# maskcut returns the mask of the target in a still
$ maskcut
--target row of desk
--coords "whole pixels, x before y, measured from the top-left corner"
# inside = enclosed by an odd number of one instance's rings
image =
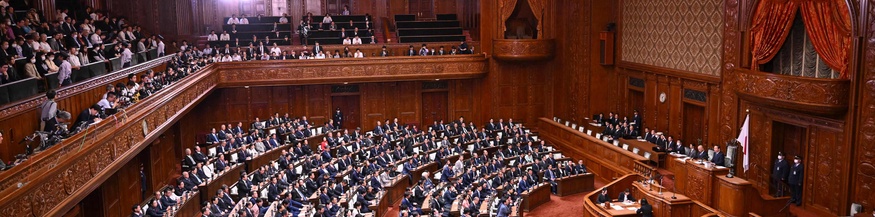
[[[627,175],[604,186],[608,190],[608,194],[612,197],[627,189],[631,190],[632,196],[638,200],[630,203],[614,200],[605,204],[597,204],[596,201],[601,191],[595,191],[587,195],[585,202],[584,201],[585,216],[640,216],[636,211],[641,207],[640,200],[645,198],[652,207],[653,216],[718,216],[721,214],[718,210],[698,202],[682,194],[668,191],[662,186],[655,183],[648,184],[640,181],[645,177],[635,174]]]
[[[674,189],[663,189],[663,195],[644,194],[640,196],[651,195],[656,201],[661,201],[662,206],[683,204],[676,200],[664,201],[670,190],[677,194],[679,198],[687,198],[690,209],[672,207],[658,216],[700,216],[712,213],[728,216],[745,216],[749,213],[767,214],[776,214],[786,202],[788,198],[772,198],[761,194],[746,180],[736,177],[728,178],[729,169],[724,167],[709,167],[689,159],[685,156],[661,153],[652,154],[645,158],[641,150],[651,150],[656,145],[635,139],[620,139],[615,143],[610,143],[595,137],[596,132],[602,132],[600,126],[585,124],[578,126],[568,126],[546,118],[541,118],[539,124],[541,128],[541,135],[553,141],[556,146],[566,151],[566,155],[585,160],[590,170],[598,174],[601,178],[620,177],[631,174],[648,174],[640,163],[653,161],[664,162],[657,164],[674,174]],[[587,214],[602,216],[625,215],[621,213],[611,213],[606,210],[596,210],[587,204]],[[623,189],[611,190],[614,196]],[[662,212],[654,205],[655,213]],[[637,153],[630,152],[636,148],[640,151]],[[633,185],[628,182],[623,188]]]

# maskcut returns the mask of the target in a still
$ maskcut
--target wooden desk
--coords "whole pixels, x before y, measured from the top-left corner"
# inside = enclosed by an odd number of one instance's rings
[[[260,167],[264,165],[268,165],[272,161],[278,160],[281,155],[283,150],[287,150],[292,146],[287,144],[265,152],[257,156],[245,161],[246,165],[247,173],[250,173],[256,170]]]
[[[717,167],[707,168],[703,165],[697,163],[698,160],[687,159],[673,155],[667,155],[666,169],[675,174],[675,187],[674,191],[689,196],[691,199],[699,201],[708,206],[714,206],[713,194],[717,181],[717,176],[725,176],[730,170],[724,167],[720,168]]]
[[[783,197],[777,198],[767,195],[762,194],[747,180],[737,177],[730,178],[723,176],[717,176],[717,185],[714,194],[714,208],[729,216],[745,216],[749,213],[754,213],[765,216],[773,216],[782,215],[782,213],[778,213],[789,200],[789,197]]]
[[[612,202],[611,204],[610,202],[610,207],[604,209],[612,216],[638,216],[637,211],[637,209],[639,209],[641,205],[638,202],[629,204],[621,202]]]
[[[433,177],[434,173],[439,169],[436,162],[430,162],[430,163],[423,165],[420,166],[411,171],[411,175],[412,177],[413,183],[417,183],[422,177],[422,173],[425,171],[429,172],[431,177]]]
[[[200,201],[202,203],[208,201],[214,196],[216,196],[217,190],[221,189],[222,185],[226,185],[232,187],[241,177],[241,173],[244,167],[244,164],[237,164],[230,167],[230,169],[215,176],[215,179],[212,180],[207,184],[205,186],[199,187]]]
[[[628,151],[633,151],[636,147],[639,151],[637,154],[649,159],[651,161],[656,162],[660,162],[664,160],[666,153],[664,152],[657,152],[653,149],[658,146],[655,145],[646,141],[642,141],[637,139],[619,139],[619,143],[621,147],[626,143],[629,147]],[[649,155],[645,154],[649,152]]]
[[[399,175],[394,178],[389,186],[383,186],[386,190],[388,199],[388,204],[393,205],[401,199],[403,198],[404,193],[409,185],[408,179],[406,175]]]
[[[586,174],[581,174],[570,176],[564,177],[556,180],[557,184],[557,196],[566,196],[575,194],[594,190],[594,176],[591,172]]]
[[[171,212],[169,213],[165,213],[165,216],[177,216],[184,217],[197,216],[200,212],[200,199],[199,192],[193,191],[188,197],[183,200],[183,202],[175,207],[176,211]]]
[[[522,200],[522,208],[524,212],[529,212],[533,210],[538,206],[549,201],[550,201],[550,195],[551,195],[549,183],[543,183],[529,190],[529,191],[521,194]]]
[[[540,135],[546,140],[552,143],[555,148],[562,151],[563,155],[570,157],[577,160],[583,160],[589,171],[595,174],[599,178],[607,182],[625,175],[635,173],[637,165],[644,165],[652,169],[651,166],[646,165],[649,159],[618,147],[587,134],[558,123],[550,119],[544,118],[540,118],[538,123]],[[583,126],[592,126],[586,124]]]
[[[374,203],[371,203],[376,205],[376,207],[368,207],[373,210],[374,210],[375,217],[376,216],[384,217],[387,212],[390,204],[387,200],[386,193],[384,192],[379,192],[376,199],[374,199],[378,202]]]

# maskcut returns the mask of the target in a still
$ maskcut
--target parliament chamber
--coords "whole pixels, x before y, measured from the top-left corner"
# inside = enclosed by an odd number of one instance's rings
[[[855,0],[151,0],[0,0],[0,216],[116,217],[123,216],[273,217],[277,216],[364,217],[415,216],[468,217],[559,216],[762,216],[875,216],[875,2]]]

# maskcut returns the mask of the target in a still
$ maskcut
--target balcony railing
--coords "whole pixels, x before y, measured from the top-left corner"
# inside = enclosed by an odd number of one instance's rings
[[[117,114],[93,126],[85,133],[78,134],[53,147],[14,169],[0,174],[0,216],[57,216],[84,198],[94,189],[147,146],[215,89],[222,86],[253,85],[276,85],[354,82],[377,82],[407,80],[454,79],[486,77],[488,60],[484,55],[465,55],[461,56],[421,57],[395,57],[379,59],[345,59],[325,61],[317,60],[237,62],[212,64],[140,102],[122,114]]]

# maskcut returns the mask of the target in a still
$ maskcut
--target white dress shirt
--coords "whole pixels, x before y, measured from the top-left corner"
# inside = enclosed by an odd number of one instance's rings
[[[163,41],[162,41],[158,43],[157,48],[159,55],[163,55],[165,52],[165,45]]]
[[[249,24],[249,22],[247,18],[243,17],[239,19],[239,24]]]
[[[229,41],[230,39],[230,35],[226,33],[223,33],[219,38],[219,40],[224,41]]]
[[[359,51],[358,51],[354,53],[354,58],[364,58],[364,56],[363,52]]]
[[[362,44],[362,40],[359,38],[353,38],[352,43],[352,44],[357,45],[358,45]]]
[[[237,18],[231,17],[233,18],[229,18],[229,21],[228,19],[227,24],[239,24],[240,22],[241,21]]]
[[[39,50],[46,51],[51,51],[51,46],[46,42],[39,42]]]
[[[218,35],[214,34],[209,34],[207,40],[210,41],[217,41],[218,39]]]
[[[133,54],[130,49],[126,48],[124,48],[124,50],[121,54],[121,61],[122,63],[126,63],[130,62]]]
[[[101,44],[103,43],[101,37],[100,39],[100,35],[96,34],[91,34],[90,39],[91,43],[96,45],[97,44]]]
[[[73,67],[77,67],[81,66],[81,63],[78,56],[76,55],[72,55],[72,53],[69,57],[68,61],[70,62],[72,68]]]

